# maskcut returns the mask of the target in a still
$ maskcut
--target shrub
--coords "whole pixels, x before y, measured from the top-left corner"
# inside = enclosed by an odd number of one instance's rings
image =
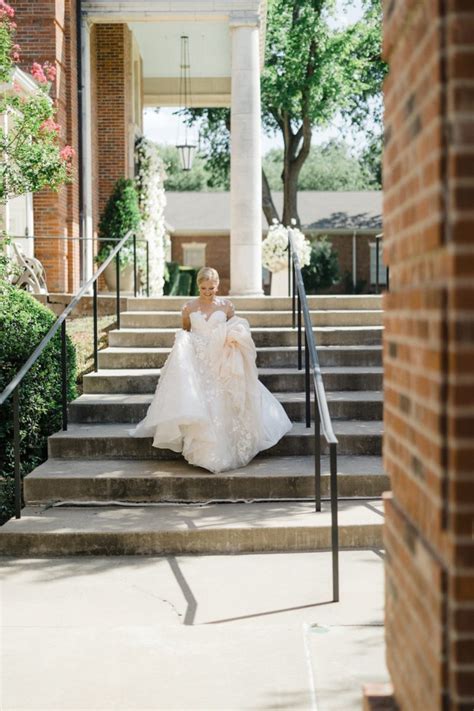
[[[117,244],[117,240],[123,238],[129,230],[137,230],[140,223],[140,214],[137,191],[135,183],[132,179],[120,178],[116,183],[103,211],[99,223],[99,236],[101,240],[98,253],[96,257],[97,262],[102,263]],[[131,239],[120,249],[120,265],[124,266],[133,261],[133,244]]]
[[[23,380],[19,390],[21,475],[24,476],[47,458],[47,436],[61,428],[61,337],[58,331]],[[57,318],[49,309],[41,304],[31,295],[0,280],[0,391],[1,393],[28,358]],[[0,408],[0,524],[5,522],[14,512],[14,462],[13,439],[13,395]],[[67,342],[68,370],[68,401],[76,397],[76,360],[74,347],[68,337]]]
[[[327,236],[325,235],[313,242],[311,246],[310,264],[302,268],[303,281],[308,294],[315,294],[328,288],[339,281],[339,266],[337,254]]]

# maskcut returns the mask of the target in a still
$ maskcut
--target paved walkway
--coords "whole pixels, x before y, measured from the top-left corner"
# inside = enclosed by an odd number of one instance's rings
[[[2,628],[0,708],[4,711],[80,711],[131,711],[217,709],[224,711],[250,709],[306,709],[324,711],[360,709],[362,682],[385,681],[383,633],[383,553],[373,550],[341,552],[341,603],[331,604],[330,557],[328,552],[166,557],[104,557],[40,559],[0,559]]]

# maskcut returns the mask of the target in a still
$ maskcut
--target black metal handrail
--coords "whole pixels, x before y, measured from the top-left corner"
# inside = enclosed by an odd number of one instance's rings
[[[321,432],[329,448],[330,470],[331,534],[333,590],[333,601],[339,601],[339,550],[338,517],[337,448],[338,441],[334,433],[321,372],[311,317],[299,259],[293,238],[292,229],[288,227],[288,280],[289,294],[292,298],[292,325],[298,329],[298,370],[302,370],[302,330],[304,330],[305,407],[306,427],[311,427],[311,375],[313,384],[314,398],[315,510],[321,512]]]
[[[131,229],[118,243],[91,278],[84,284],[63,311],[28,359],[16,374],[0,395],[0,407],[12,394],[13,400],[15,483],[15,518],[21,518],[21,483],[20,460],[19,421],[19,388],[23,379],[40,356],[43,351],[60,327],[61,329],[61,358],[62,412],[62,429],[67,430],[68,423],[67,402],[67,359],[66,336],[66,319],[89,289],[93,287],[93,325],[94,347],[94,371],[98,371],[98,328],[97,324],[98,310],[98,298],[97,287],[98,279],[115,257],[116,265],[116,304],[117,328],[120,329],[120,250],[131,237],[135,243],[136,235]]]
[[[136,297],[138,293],[137,264],[137,252],[136,247],[137,243],[144,242],[145,244],[146,262],[146,289],[145,287],[146,296],[149,297],[150,293],[149,266],[149,241],[143,238],[137,238],[135,234],[133,234],[133,264],[134,286],[134,297]],[[27,234],[25,235],[9,235],[9,238],[13,240],[20,239],[39,239],[52,240],[75,241],[83,242],[87,241],[98,242],[102,241],[113,242],[118,242],[122,239],[110,237],[105,238],[97,237],[82,237],[56,236],[38,237],[34,235]]]
[[[380,266],[380,243],[383,238],[383,233],[375,235],[376,253],[376,278],[375,282],[376,288],[376,294],[380,294],[380,278],[379,274]],[[387,265],[386,270],[386,290],[389,291],[389,268]]]

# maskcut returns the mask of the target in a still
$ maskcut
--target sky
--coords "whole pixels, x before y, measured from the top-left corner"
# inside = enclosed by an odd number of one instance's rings
[[[145,136],[159,143],[175,145],[178,137],[179,119],[173,115],[175,108],[160,108],[158,113],[153,109],[144,109],[144,132]],[[342,26],[354,23],[361,17],[362,9],[361,0],[340,0],[340,10],[337,25]],[[318,129],[314,131],[312,143],[316,145],[326,142],[332,138],[339,138],[341,122],[336,120],[331,127],[324,130]],[[268,138],[262,131],[262,154],[267,153],[270,149],[283,147],[281,133]],[[346,142],[351,143],[350,137]],[[347,6],[344,12],[343,5]]]

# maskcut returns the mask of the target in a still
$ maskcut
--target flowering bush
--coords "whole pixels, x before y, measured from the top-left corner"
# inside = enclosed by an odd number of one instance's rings
[[[266,238],[262,241],[262,265],[272,272],[277,272],[285,268],[288,263],[288,228],[274,220],[268,231]],[[299,229],[292,227],[292,233],[296,251],[300,262],[301,267],[305,266],[309,264],[311,253],[311,245],[304,235]]]
[[[20,46],[13,41],[16,25],[13,19],[15,13],[12,7],[4,0],[0,0],[0,81],[5,85],[0,96],[0,115],[7,116],[7,128],[0,127],[0,203],[4,203],[10,198],[46,187],[57,190],[63,183],[72,181],[72,163],[75,155],[73,147],[65,146],[61,151],[60,142],[61,127],[54,120],[56,111],[48,94],[56,75],[56,68],[47,61],[42,65],[34,61],[30,71],[37,84],[37,90],[30,96],[24,96],[18,82],[12,81],[16,63],[20,61]]]
[[[164,183],[166,176],[164,164],[160,156],[158,146],[152,141],[143,137],[137,140],[135,148],[139,169],[137,177],[137,183],[141,216],[141,221],[139,229],[139,237],[146,240],[149,246],[149,273],[150,293],[156,295],[163,295],[165,273],[165,256],[171,240],[166,232],[164,213],[166,202]]]

